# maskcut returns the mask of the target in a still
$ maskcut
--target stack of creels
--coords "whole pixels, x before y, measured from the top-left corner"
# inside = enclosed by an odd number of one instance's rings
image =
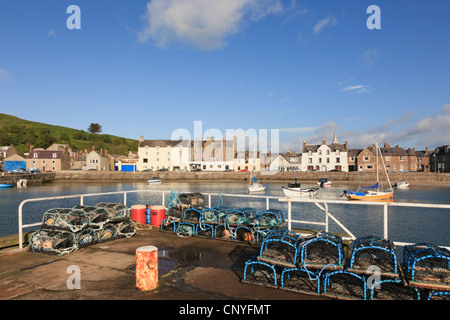
[[[440,247],[427,243],[420,243],[415,245],[405,246],[403,251],[405,275],[409,281],[411,286],[424,287],[432,288],[436,290],[445,289],[445,291],[450,291],[450,251],[445,248]]]
[[[81,210],[77,210],[68,208],[54,208],[46,211],[43,216],[42,222],[41,229],[47,229],[62,230],[74,232],[77,232],[87,227],[90,223],[89,216]]]
[[[113,222],[126,221],[130,219],[130,214],[131,214],[130,210],[126,205],[119,203],[100,202],[95,206],[99,208],[103,208],[107,211],[108,215],[108,220],[109,222]]]
[[[325,274],[322,285],[322,293],[324,296],[337,297],[342,299],[359,300],[367,300],[367,286],[365,277],[357,274],[346,271],[334,271]]]
[[[290,231],[287,229],[275,229],[268,234],[261,245],[259,254],[257,260],[280,266],[292,268],[297,267],[300,255],[300,246],[302,239],[300,235]]]
[[[41,229],[33,233],[30,237],[30,251],[37,253],[62,255],[73,252],[78,249],[93,245],[97,243],[113,240],[119,238],[129,238],[135,234],[135,227],[130,218],[128,207],[120,204],[100,203],[99,205],[93,206],[89,206],[79,205],[72,208],[57,208],[51,209],[45,212],[42,220]]]
[[[315,234],[304,239],[304,240],[301,244],[301,249],[300,264],[303,264],[307,269],[334,270],[344,270],[344,248],[341,237],[327,232],[319,232]]]
[[[29,243],[29,250],[35,253],[38,253],[52,255],[63,255],[68,254],[78,249],[77,238],[73,232],[69,231],[53,229],[42,229],[35,232],[30,236]]]
[[[420,291],[416,288],[411,287],[406,285],[402,280],[398,279],[384,279],[368,284],[369,296],[367,297],[371,300],[420,300]]]
[[[316,295],[320,294],[320,276],[319,272],[312,270],[307,270],[304,266],[297,268],[284,269],[281,275],[281,284],[280,288],[283,289],[296,292],[312,294]]]
[[[271,264],[256,260],[253,258],[245,262],[244,275],[242,282],[255,284],[272,287],[278,287],[280,282],[280,277],[282,270],[280,267]]]
[[[382,277],[399,278],[399,265],[397,261],[397,257],[395,251],[395,247],[392,241],[374,236],[365,237],[356,239],[353,244],[351,256],[348,262],[348,271],[364,275],[372,275],[375,271],[379,272]]]

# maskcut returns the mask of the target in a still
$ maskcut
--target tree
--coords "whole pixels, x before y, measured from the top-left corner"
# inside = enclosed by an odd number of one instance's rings
[[[91,133],[101,133],[102,131],[102,126],[100,124],[96,123],[91,123],[89,127],[88,126],[88,131]]]

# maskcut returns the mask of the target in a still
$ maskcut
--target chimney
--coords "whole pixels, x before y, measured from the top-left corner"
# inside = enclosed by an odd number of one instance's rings
[[[425,151],[425,153],[428,153],[428,146],[426,146]]]
[[[144,136],[140,136],[140,142],[143,142],[144,140]]]
[[[348,141],[346,138],[345,143],[345,148],[347,152],[348,150]]]
[[[326,145],[326,140],[327,139],[323,138],[322,143],[322,145]]]
[[[306,142],[304,139],[303,144],[303,151],[306,147]]]

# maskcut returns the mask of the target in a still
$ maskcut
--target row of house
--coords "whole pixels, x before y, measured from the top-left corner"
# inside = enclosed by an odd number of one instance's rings
[[[324,138],[321,145],[307,144],[304,140],[301,152],[290,151],[278,154],[262,154],[258,151],[245,151],[241,152],[236,150],[236,139],[215,141],[212,137],[202,141],[164,140],[146,140],[141,136],[138,151],[137,171],[156,171],[160,170],[177,171],[191,171],[195,170],[210,171],[239,171],[243,170],[254,171],[266,170],[271,171],[358,171],[375,172],[378,164],[380,169],[384,165],[389,172],[450,172],[449,161],[450,157],[449,146],[440,147],[433,151],[426,150],[418,151],[413,148],[404,149],[399,146],[392,147],[386,143],[380,148],[381,154],[377,155],[375,144],[361,149],[349,149],[347,140],[340,144],[335,133],[332,142],[328,144]]]
[[[93,148],[90,152],[73,150],[67,145],[59,144],[54,144],[46,149],[34,148],[31,146],[29,151],[23,156],[19,155],[12,145],[8,150],[8,153],[2,154],[3,164],[3,171],[11,171],[17,169],[37,169],[43,172],[55,172],[63,170],[88,170],[111,171],[136,171],[137,153],[131,151],[128,157],[121,155],[109,155],[107,150],[102,150],[98,151]]]
[[[347,139],[344,144],[339,142],[335,133],[330,144],[324,138],[321,144],[307,144],[304,140],[301,152],[289,151],[277,154],[263,154],[259,151],[238,151],[236,147],[236,139],[228,140],[215,140],[211,138],[202,141],[174,140],[146,140],[141,136],[137,153],[130,151],[128,156],[109,154],[107,150],[96,150],[92,148],[91,152],[71,150],[67,145],[54,144],[47,149],[35,149],[31,146],[30,151],[23,157],[19,155],[13,146],[5,147],[0,147],[0,162],[3,158],[3,165],[4,171],[19,168],[27,169],[36,168],[41,171],[80,170],[127,171],[258,171],[266,170],[275,172],[280,171],[359,171],[374,172],[384,165],[388,171],[395,172],[417,171],[428,172],[450,172],[450,145],[444,146],[431,150],[418,151],[413,148],[404,149],[399,146],[392,147],[386,143],[380,148],[381,153],[377,159],[375,146],[373,145],[360,149],[349,149]]]

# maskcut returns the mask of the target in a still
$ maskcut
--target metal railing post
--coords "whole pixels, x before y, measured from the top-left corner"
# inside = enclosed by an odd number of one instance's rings
[[[291,204],[291,201],[288,201],[288,230],[292,231],[291,230],[291,206],[292,208]]]
[[[386,202],[384,205],[384,237],[387,241],[388,239],[388,207]]]
[[[270,198],[266,197],[266,210],[269,210],[270,209],[269,204],[269,199]]]

